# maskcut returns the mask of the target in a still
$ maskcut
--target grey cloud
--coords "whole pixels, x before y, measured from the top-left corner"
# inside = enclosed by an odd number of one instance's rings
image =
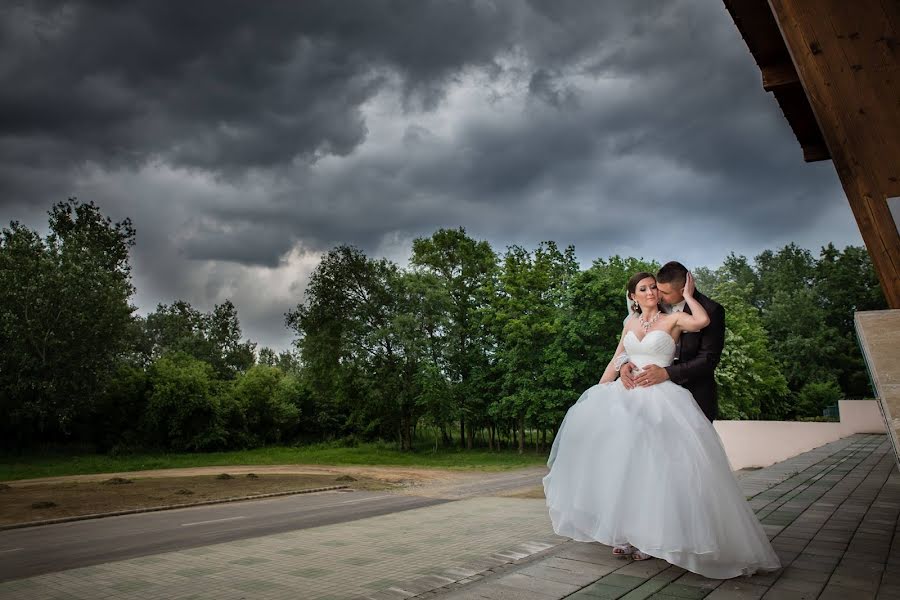
[[[546,238],[575,244],[582,261],[616,252],[662,259],[678,249],[686,262],[713,265],[730,251],[748,252],[792,240],[857,240],[853,221],[840,228],[845,202],[831,164],[807,165],[773,98],[761,90],[758,70],[721,2],[552,0],[513,3],[497,0],[392,0],[273,2],[216,1],[180,3],[144,0],[131,2],[25,2],[0,6],[0,218],[37,220],[50,204],[71,195],[98,202],[115,218],[132,217],[139,232],[133,265],[143,309],[180,297],[210,304],[237,289],[247,333],[279,341],[286,299],[267,299],[254,267],[283,274],[286,293],[299,301],[306,274],[284,271],[285,256],[298,246],[315,253],[346,242],[376,253],[390,240],[430,234],[439,227],[463,226],[501,251],[510,242],[531,246]],[[471,86],[484,87],[485,106],[472,106],[479,96]],[[396,96],[396,107],[377,104]]]
[[[510,12],[501,5],[477,2],[372,1],[349,5],[324,1],[287,3],[203,2],[179,3],[148,1],[119,3],[30,3],[4,8],[0,52],[7,57],[0,72],[6,84],[0,94],[0,143],[11,138],[53,136],[60,146],[18,156],[21,163],[33,164],[55,156],[61,161],[97,160],[106,164],[160,157],[172,163],[220,171],[288,163],[296,157],[349,153],[364,140],[367,131],[358,107],[382,85],[381,68],[401,72],[408,92],[437,101],[441,81],[464,65],[489,62],[508,36],[495,36]],[[68,140],[78,140],[77,148],[69,148]]]

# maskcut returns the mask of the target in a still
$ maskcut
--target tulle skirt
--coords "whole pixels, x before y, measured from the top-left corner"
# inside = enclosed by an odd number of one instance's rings
[[[543,480],[547,505],[555,533],[580,541],[597,541],[608,545],[631,544],[646,553],[706,577],[722,579],[780,568],[780,561],[737,483],[717,433],[687,390],[669,381],[650,387],[626,390],[619,381],[611,384],[598,384],[588,389],[566,415],[551,452],[551,471]]]

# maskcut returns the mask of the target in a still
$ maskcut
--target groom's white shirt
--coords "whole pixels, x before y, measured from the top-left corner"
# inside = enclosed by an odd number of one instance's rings
[[[683,300],[680,302],[672,305],[668,307],[667,313],[672,313],[683,312],[686,304],[686,300]]]

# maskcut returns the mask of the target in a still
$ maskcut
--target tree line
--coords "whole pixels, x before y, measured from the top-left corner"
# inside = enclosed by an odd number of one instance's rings
[[[71,199],[51,207],[46,236],[13,221],[0,235],[0,435],[6,447],[19,448],[50,444],[79,444],[114,453],[142,449],[200,451],[329,440],[388,440],[409,451],[417,442],[443,446],[546,449],[566,411],[584,389],[597,382],[623,329],[625,281],[637,270],[655,271],[659,265],[634,257],[599,258],[582,270],[571,246],[562,249],[549,240],[532,249],[512,245],[500,253],[460,229],[442,229],[414,241],[409,267],[369,256],[353,246],[341,245],[324,254],[298,304],[285,314],[285,325],[296,335],[292,349],[278,353],[243,338],[236,308],[229,300],[204,313],[179,299],[144,316],[135,313],[129,251],[136,238],[131,220],[113,222],[94,204]],[[697,287],[726,308],[726,346],[718,372],[721,419],[814,419],[839,398],[870,397],[869,381],[853,330],[853,312],[887,307],[865,248],[825,246],[817,256],[792,244],[748,258],[732,254],[717,269],[696,269]]]

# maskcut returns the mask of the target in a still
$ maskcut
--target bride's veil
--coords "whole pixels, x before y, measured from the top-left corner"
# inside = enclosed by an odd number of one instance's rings
[[[570,413],[568,411],[554,437],[554,438],[547,464],[548,467],[552,467],[558,453],[558,447]],[[589,393],[593,388],[593,386],[582,393],[582,394],[575,404],[578,404],[588,397]]]
[[[563,430],[566,424],[568,417],[568,412],[556,433],[547,462],[548,467],[552,467],[558,453],[559,440],[561,439]],[[632,309],[631,300],[626,289],[625,299],[627,315],[623,321],[623,328],[629,319],[636,317],[638,313]],[[580,403],[588,397],[588,392],[594,387],[592,386],[581,395],[575,404]]]
[[[627,315],[623,321],[623,327],[627,322],[628,320],[637,316],[638,312],[634,311],[632,307],[632,301],[629,296],[627,289],[625,294],[626,304],[626,311]]]

